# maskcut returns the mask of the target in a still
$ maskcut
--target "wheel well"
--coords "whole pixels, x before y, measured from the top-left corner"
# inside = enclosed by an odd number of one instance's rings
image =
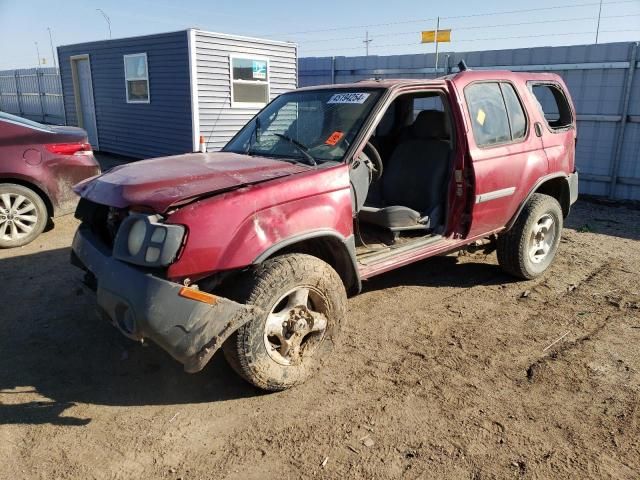
[[[15,184],[23,186],[32,190],[39,195],[45,204],[49,218],[54,216],[54,208],[50,198],[42,189],[35,184],[21,179],[13,178],[0,178],[0,184]]]
[[[570,207],[570,191],[568,181],[563,177],[557,177],[546,181],[535,190],[535,193],[539,193],[548,195],[556,199],[560,204],[565,219],[569,213]]]
[[[361,285],[354,261],[349,252],[347,244],[338,238],[331,236],[321,236],[302,240],[286,246],[272,253],[262,261],[278,255],[293,253],[301,253],[311,255],[316,257],[331,265],[341,278],[348,294],[354,294],[359,292]]]

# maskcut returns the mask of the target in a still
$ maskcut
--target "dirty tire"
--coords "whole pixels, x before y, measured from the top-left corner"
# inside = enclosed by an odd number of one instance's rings
[[[243,378],[259,388],[270,391],[280,391],[304,382],[318,370],[332,349],[342,321],[346,313],[346,294],[344,286],[339,276],[333,268],[318,258],[303,254],[286,254],[268,260],[236,280],[236,287],[230,296],[235,300],[259,307],[265,312],[240,328],[223,345],[224,355],[231,367]],[[326,327],[321,336],[313,339],[313,347],[307,348],[307,343],[301,351],[305,352],[297,363],[283,364],[275,360],[267,350],[266,332],[269,314],[273,310],[281,303],[283,295],[298,288],[312,290],[316,302],[324,306],[326,313]]]
[[[559,202],[553,197],[544,194],[534,193],[525,205],[513,227],[506,233],[499,235],[497,243],[497,255],[499,264],[504,271],[510,274],[523,279],[532,279],[541,275],[551,264],[557,251],[560,240],[563,224],[563,215]],[[550,242],[548,252],[537,262],[533,261],[530,252],[532,238],[540,221],[545,218],[553,221],[554,236]]]
[[[10,248],[22,246],[31,242],[40,235],[45,228],[49,220],[47,209],[43,200],[36,192],[22,185],[6,183],[8,184],[0,184],[0,248]]]

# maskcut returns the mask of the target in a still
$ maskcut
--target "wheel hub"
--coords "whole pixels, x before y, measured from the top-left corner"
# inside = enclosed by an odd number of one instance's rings
[[[264,335],[265,346],[270,357],[279,364],[286,365],[292,365],[300,363],[305,357],[312,354],[318,342],[313,340],[321,340],[327,327],[327,319],[324,313],[326,309],[321,301],[318,292],[306,287],[299,287],[284,295],[278,300],[267,317]],[[315,304],[322,304],[321,311],[316,311]]]
[[[557,224],[550,214],[545,214],[533,225],[529,243],[528,252],[530,260],[534,263],[540,263],[545,260],[545,259],[553,247],[557,233]]]
[[[33,202],[23,195],[16,193],[4,193],[0,195],[0,225],[0,240],[11,241],[16,241],[30,234],[36,226],[38,219],[36,207]]]

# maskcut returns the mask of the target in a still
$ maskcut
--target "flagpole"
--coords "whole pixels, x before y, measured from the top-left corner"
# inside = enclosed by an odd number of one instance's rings
[[[438,41],[439,21],[439,15],[437,18],[437,23],[435,33],[435,73],[437,77],[438,61],[438,54],[439,56],[438,47]]]

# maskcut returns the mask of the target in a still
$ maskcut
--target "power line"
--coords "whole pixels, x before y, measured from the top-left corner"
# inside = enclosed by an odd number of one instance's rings
[[[453,41],[449,43],[457,43],[483,41],[502,40],[549,37],[549,34],[538,34],[534,35],[523,35],[498,37],[482,38],[462,39]],[[420,45],[416,42],[410,43],[398,43],[392,44],[374,45],[372,48],[376,49],[392,47],[407,46],[415,46]],[[591,35],[595,33],[594,29],[589,31],[576,32],[554,33],[553,36],[560,36]],[[640,31],[640,29],[632,29],[630,30],[601,30],[600,33],[615,33],[636,32]],[[363,47],[344,47],[340,50],[355,50]],[[320,50],[305,50],[305,54],[316,51],[327,51],[324,49]]]
[[[536,21],[530,22],[524,22],[508,23],[492,25],[481,25],[462,27],[453,27],[452,29],[456,31],[464,30],[485,29],[505,27],[555,23],[561,23],[583,21],[591,21],[596,19],[593,17],[576,17],[565,19]],[[339,37],[309,40],[305,40],[299,43],[302,45],[313,43],[325,43],[331,41],[354,40],[363,38],[361,36]],[[406,36],[420,34],[422,31],[413,31],[409,32],[394,32],[378,34],[372,39],[400,36]],[[640,17],[640,14],[631,14],[629,15],[623,15],[603,16],[602,19],[636,17]]]
[[[503,24],[493,25],[487,25],[464,27],[451,27],[455,31],[471,29],[493,28],[511,26],[517,26],[539,24],[555,23],[588,20],[593,20],[593,17],[582,17],[580,18],[576,18],[557,20],[548,20],[532,22],[523,22]],[[352,37],[341,37],[309,40],[305,40],[299,43],[303,45],[311,43],[318,43],[322,42],[358,39],[362,38],[362,36]],[[421,33],[421,31],[413,31],[409,32],[396,32],[376,34],[374,38],[380,38],[398,36],[402,36],[415,35]]]
[[[404,24],[427,22],[428,21],[436,21],[436,17],[422,19],[391,22],[383,23],[345,26],[293,32],[280,32],[261,35],[266,37],[273,36],[298,35],[303,35],[316,33],[374,27],[389,26]],[[592,6],[600,6],[600,1],[569,5],[559,5],[547,7],[539,7],[537,8],[490,12],[474,14],[443,17],[439,18],[448,20],[479,17],[486,16],[505,15],[519,13],[528,13],[540,11],[544,11]],[[607,5],[633,3],[637,3],[639,0],[614,0],[616,1],[603,2],[603,5]]]

